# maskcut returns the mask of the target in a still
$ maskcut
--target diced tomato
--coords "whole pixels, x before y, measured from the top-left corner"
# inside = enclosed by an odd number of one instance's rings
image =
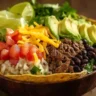
[[[13,37],[19,34],[19,31],[18,30],[14,31],[11,35],[11,37]]]
[[[12,65],[16,66],[19,60],[17,59],[11,59],[9,60],[11,64]]]
[[[10,46],[14,45],[15,43],[13,39],[9,36],[6,36],[6,44]]]
[[[14,32],[11,28],[6,28],[7,32],[7,36],[11,36]]]
[[[36,53],[38,49],[35,45],[31,45],[28,53],[26,57],[29,61],[33,61],[34,59],[33,53]]]
[[[17,41],[22,39],[22,35],[20,34],[18,30],[14,31],[11,29],[7,28],[7,36],[11,38],[16,44],[17,42]]]
[[[39,59],[42,59],[44,56],[43,52],[40,52],[39,50],[36,52]]]
[[[9,50],[5,49],[4,48],[1,52],[0,57],[1,60],[8,60],[9,58]]]
[[[9,51],[9,54],[10,58],[15,59],[19,59],[20,53],[20,48],[16,43],[14,46],[13,44]]]
[[[28,43],[26,43],[20,47],[20,56],[23,58],[28,54],[30,46]]]
[[[16,35],[11,38],[15,41],[16,44],[17,42],[17,41],[22,39],[22,35],[20,34]]]
[[[32,54],[37,52],[38,50],[38,49],[35,45],[31,45],[29,51],[31,52],[29,53],[33,53]]]
[[[15,32],[11,34],[12,39],[16,42],[17,42],[17,41],[22,39],[22,35],[20,34],[18,30],[15,30],[17,31],[13,31]]]
[[[19,34],[19,33],[16,29],[16,31],[11,30],[13,29],[7,28],[6,27],[7,31],[7,36],[13,37],[14,36]]]
[[[27,55],[26,54],[26,59],[30,61],[34,61],[34,58],[33,53],[32,55],[29,51]]]
[[[5,44],[7,43],[1,42],[0,43],[0,51],[3,49],[5,49],[9,47]]]

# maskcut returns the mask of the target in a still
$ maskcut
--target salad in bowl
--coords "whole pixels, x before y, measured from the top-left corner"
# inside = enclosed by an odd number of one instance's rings
[[[62,82],[76,79],[84,76],[96,70],[96,35],[96,25],[95,21],[82,16],[77,14],[76,10],[70,7],[69,3],[67,2],[61,5],[57,4],[42,4],[38,3],[34,0],[31,1],[33,2],[25,2],[19,3],[11,7],[6,10],[1,10],[0,13],[0,74],[6,77],[17,80],[22,81],[31,81],[36,83],[41,82]]]

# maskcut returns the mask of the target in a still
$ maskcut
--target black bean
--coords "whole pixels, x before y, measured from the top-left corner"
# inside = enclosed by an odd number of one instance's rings
[[[73,65],[74,67],[75,63],[72,59],[71,61],[71,65]]]
[[[81,55],[76,56],[81,60],[83,59],[83,56]]]
[[[87,52],[88,51],[84,50],[83,49],[82,54],[87,54]]]
[[[83,67],[80,67],[81,72],[83,69]]]
[[[93,51],[95,49],[91,46],[87,47],[86,46],[87,51]]]
[[[96,55],[93,51],[89,51],[88,53],[88,57],[92,58],[96,57]]]
[[[79,58],[75,57],[73,59],[76,64],[79,65],[81,64],[81,60]]]
[[[84,45],[88,43],[86,39],[83,39],[83,43]]]
[[[81,52],[77,55],[82,55],[82,52]]]
[[[96,54],[96,48],[94,48],[93,52]]]
[[[90,45],[86,44],[84,44],[84,45],[86,49],[90,47]]]
[[[96,56],[94,56],[95,61],[96,60]]]
[[[87,64],[88,63],[88,59],[83,59],[82,62],[82,64]]]
[[[87,55],[84,55],[83,58],[88,60],[89,59]]]
[[[73,68],[75,72],[80,72],[81,71],[80,67],[76,65],[77,66],[73,66],[75,67]]]
[[[88,64],[84,63],[80,66],[83,68]]]
[[[93,66],[93,71],[95,71],[96,70],[96,66]]]
[[[95,52],[91,53],[93,54],[93,58],[95,58],[96,57],[96,53]]]

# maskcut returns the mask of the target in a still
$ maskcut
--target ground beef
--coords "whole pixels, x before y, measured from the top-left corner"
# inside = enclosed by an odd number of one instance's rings
[[[84,49],[83,43],[80,41],[79,42],[73,41],[69,39],[65,38],[66,39],[63,39],[61,44],[60,44],[59,48],[55,48],[54,46],[50,45],[47,46],[47,47],[49,54],[47,56],[47,61],[49,65],[49,70],[53,73],[68,72],[74,72],[73,66],[70,65],[70,63],[71,59]]]

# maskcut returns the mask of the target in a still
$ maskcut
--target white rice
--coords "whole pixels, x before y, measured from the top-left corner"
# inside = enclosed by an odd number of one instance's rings
[[[0,61],[0,69],[1,73],[6,75],[7,74],[12,74],[10,75],[14,74],[12,75],[26,74],[31,74],[30,70],[31,70],[34,65],[40,69],[41,70],[39,74],[43,74],[48,72],[49,71],[48,64],[43,58],[41,61],[39,59],[38,62],[31,62],[33,61],[30,62],[24,59],[22,59],[20,58],[16,66],[12,65],[9,61],[9,60],[4,61]]]

